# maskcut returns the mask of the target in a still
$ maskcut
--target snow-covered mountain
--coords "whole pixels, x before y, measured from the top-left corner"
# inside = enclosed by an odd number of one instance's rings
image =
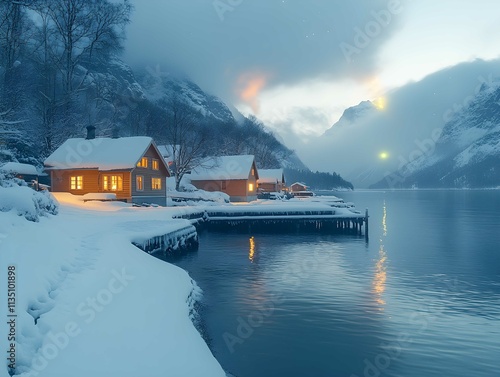
[[[483,84],[477,94],[459,111],[453,114],[443,128],[439,137],[434,144],[429,139],[422,147],[422,152],[419,157],[407,164],[373,186],[374,187],[416,187],[477,188],[500,187],[500,79],[489,83]]]
[[[98,136],[132,136],[145,135],[153,137],[159,142],[165,142],[165,130],[172,100],[182,103],[183,111],[189,113],[199,129],[210,127],[210,137],[207,143],[207,153],[234,154],[255,154],[263,168],[286,167],[308,170],[297,155],[276,138],[273,133],[256,119],[247,119],[235,108],[217,97],[203,90],[186,76],[163,71],[158,67],[133,69],[114,55],[105,61],[98,61],[86,66],[78,65],[74,73],[74,80],[81,88],[71,96],[71,101],[66,107],[52,108],[38,92],[36,85],[31,85],[29,80],[35,80],[35,69],[21,65],[18,69],[26,71],[26,79],[18,84],[29,101],[24,101],[16,110],[8,113],[12,121],[21,118],[31,122],[22,122],[15,133],[11,132],[0,148],[0,161],[20,161],[42,166],[41,161],[68,138],[85,135],[85,127],[90,124],[96,126]],[[51,118],[40,116],[41,110],[46,114],[54,114]]]
[[[155,103],[162,100],[167,100],[175,96],[182,98],[182,100],[205,117],[211,117],[214,119],[225,122],[234,120],[233,113],[225,103],[219,98],[205,92],[196,84],[187,77],[174,75],[168,72],[162,72],[158,67],[154,69],[148,67],[142,72],[137,72],[140,84],[145,90],[145,94],[148,99]]]
[[[377,111],[375,105],[370,101],[363,101],[357,105],[347,108],[343,113],[341,117],[332,127],[325,131],[324,136],[329,137],[335,135],[336,131],[344,127],[348,127],[371,116],[376,114]]]
[[[489,104],[477,104],[478,108],[472,109],[472,101],[488,95],[487,87],[494,87],[494,77],[500,77],[500,61],[475,60],[444,69],[417,81],[392,90],[383,96],[384,107],[378,106],[366,101],[347,109],[337,123],[314,141],[314,148],[302,153],[301,157],[315,169],[326,171],[335,171],[354,184],[356,188],[367,188],[379,182],[379,188],[392,173],[401,169],[413,169],[407,163],[419,160],[419,164],[434,165],[432,158],[436,159],[449,148],[458,148],[457,154],[464,151],[462,156],[457,156],[457,169],[466,169],[470,164],[464,162],[469,154],[473,160],[495,147],[494,135],[484,130],[489,120],[494,123],[494,100]],[[439,183],[431,183],[429,179],[427,184],[442,187],[446,184],[452,186],[451,181],[460,180],[461,174],[455,175],[451,174]],[[427,146],[430,142],[434,147],[440,136],[443,129],[443,145],[438,148]],[[442,177],[456,167],[436,165],[443,172]],[[445,137],[453,138],[457,145],[450,142],[444,143]],[[466,131],[462,129],[477,123],[481,123]],[[483,165],[477,165],[475,171],[484,170]],[[433,149],[433,153],[424,153],[426,149]],[[405,186],[412,187],[413,183],[405,183]],[[478,109],[484,105],[484,112]],[[462,185],[475,185],[470,182]],[[386,183],[385,187],[395,185]],[[426,154],[425,158],[420,156]]]

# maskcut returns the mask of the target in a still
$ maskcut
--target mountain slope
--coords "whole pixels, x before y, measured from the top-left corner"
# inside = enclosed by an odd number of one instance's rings
[[[363,101],[355,106],[350,107],[344,111],[341,117],[332,127],[325,131],[324,136],[329,137],[334,136],[337,130],[344,127],[348,127],[353,125],[357,122],[365,120],[371,116],[376,114],[376,108],[371,101]]]
[[[460,111],[455,113],[445,125],[440,136],[435,145],[418,158],[392,173],[389,177],[372,186],[376,188],[385,187],[412,187],[475,188],[500,187],[500,81],[496,80],[488,85],[484,84],[476,95]]]
[[[428,76],[417,82],[412,82],[386,93],[383,98],[385,105],[383,109],[375,107],[373,111],[367,103],[362,103],[345,111],[341,119],[320,137],[313,141],[314,148],[301,152],[301,157],[315,169],[326,171],[334,170],[353,183],[357,188],[368,187],[413,161],[422,153],[421,144],[432,140],[434,146],[439,137],[436,130],[441,130],[453,117],[467,106],[485,83],[489,85],[495,76],[500,76],[500,60],[487,61],[476,60],[444,69]]]

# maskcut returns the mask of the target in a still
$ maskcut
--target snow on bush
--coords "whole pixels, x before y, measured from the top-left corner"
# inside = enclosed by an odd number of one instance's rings
[[[43,191],[37,192],[27,186],[25,181],[0,174],[0,212],[7,212],[12,210],[17,211],[17,214],[26,218],[27,220],[37,222],[39,221],[40,216],[46,216],[49,214],[56,215],[58,211],[58,205],[48,191]]]

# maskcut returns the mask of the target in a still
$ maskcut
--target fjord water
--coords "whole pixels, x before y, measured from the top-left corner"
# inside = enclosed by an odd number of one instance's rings
[[[250,234],[202,233],[199,251],[169,261],[187,270],[204,292],[200,310],[203,333],[215,356],[226,370],[238,377],[369,376],[398,376],[411,377],[434,376],[461,377],[478,376],[491,377],[500,375],[500,191],[369,191],[337,194],[346,200],[355,202],[358,209],[370,208],[370,241],[353,236],[302,234]]]

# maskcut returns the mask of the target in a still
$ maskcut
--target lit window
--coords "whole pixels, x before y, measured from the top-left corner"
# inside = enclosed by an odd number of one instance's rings
[[[83,188],[83,176],[73,176],[71,177],[70,178],[70,189],[73,190],[82,190]]]
[[[139,191],[143,191],[144,189],[144,181],[143,176],[136,176],[136,190]]]
[[[137,167],[147,168],[148,166],[148,158],[146,157],[142,157],[140,161],[137,163]]]
[[[103,176],[103,190],[106,191],[122,191],[123,189],[123,179],[122,175],[113,175],[109,176],[105,175],[107,176]]]
[[[159,170],[159,160],[155,159],[152,159],[152,169],[155,170]]]
[[[152,178],[152,189],[155,190],[161,190],[162,188],[162,179],[160,178]]]
[[[251,173],[252,176],[255,176],[255,170],[256,169],[252,168]]]
[[[253,183],[249,183],[248,187],[249,191],[254,191],[254,184]]]
[[[122,176],[111,176],[111,191],[122,191],[123,189],[123,180]]]

